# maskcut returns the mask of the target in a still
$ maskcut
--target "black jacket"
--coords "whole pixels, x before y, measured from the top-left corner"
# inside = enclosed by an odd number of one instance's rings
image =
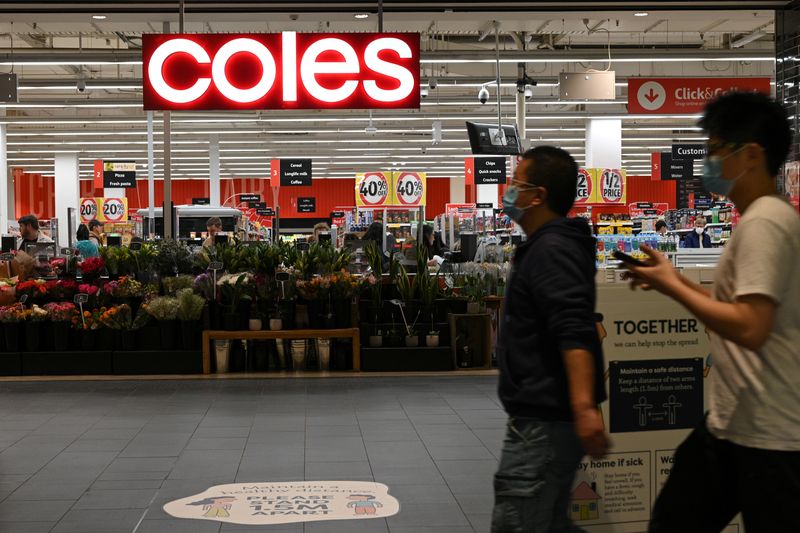
[[[595,240],[586,221],[578,218],[562,218],[545,224],[517,248],[506,294],[505,310],[497,352],[500,371],[499,394],[506,411],[512,416],[531,417],[552,420],[572,420],[572,414],[566,373],[562,355],[562,350],[584,348],[595,356],[595,399],[598,404],[606,398],[603,380],[603,355],[596,324]]]
[[[703,241],[703,248],[711,248],[712,246],[711,239],[708,233],[704,231],[702,235],[698,235],[694,230],[687,234],[684,238],[684,248],[700,248],[700,237]]]

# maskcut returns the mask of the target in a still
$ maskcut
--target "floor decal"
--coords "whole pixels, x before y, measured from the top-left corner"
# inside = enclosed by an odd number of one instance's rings
[[[380,483],[360,481],[301,481],[303,482],[242,483],[213,486],[198,494],[167,503],[164,507],[165,512],[177,518],[189,518],[250,525],[262,525],[331,520],[385,518],[399,513],[399,502],[389,494],[387,486]]]

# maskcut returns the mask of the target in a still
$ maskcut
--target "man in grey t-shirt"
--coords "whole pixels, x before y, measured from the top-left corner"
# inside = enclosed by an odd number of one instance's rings
[[[713,370],[710,376],[709,409],[707,420],[676,449],[673,470],[654,506],[650,533],[720,532],[740,512],[747,532],[800,532],[800,517],[794,500],[800,489],[800,216],[776,191],[776,176],[789,152],[791,132],[784,107],[764,95],[753,93],[727,93],[708,105],[700,125],[710,135],[702,182],[709,192],[729,196],[743,215],[717,267],[713,293],[680,276],[665,257],[647,248],[649,266],[629,266],[632,285],[655,289],[677,300],[707,325],[711,339]]]

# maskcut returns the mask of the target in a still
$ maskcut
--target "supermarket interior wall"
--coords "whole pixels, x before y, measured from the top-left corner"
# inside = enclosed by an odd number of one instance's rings
[[[312,187],[284,187],[280,189],[278,202],[282,218],[313,218],[326,217],[338,207],[354,206],[355,179],[314,179]],[[31,213],[41,219],[52,218],[55,213],[54,177],[32,173],[14,172],[15,218]],[[228,205],[236,205],[234,195],[245,193],[261,194],[263,201],[274,208],[274,202],[268,179],[258,178],[242,178],[226,179],[222,178],[220,199]],[[444,212],[444,205],[449,202],[449,178],[428,178],[427,183],[427,196],[426,217],[430,219]],[[209,180],[172,180],[173,201],[176,205],[191,204],[193,198],[209,197]],[[147,208],[148,184],[146,180],[138,180],[136,188],[127,190],[129,210]],[[297,213],[297,197],[316,197],[317,212],[313,213]],[[81,197],[96,196],[91,180],[81,180]],[[163,180],[155,180],[155,200],[157,207],[163,204]]]

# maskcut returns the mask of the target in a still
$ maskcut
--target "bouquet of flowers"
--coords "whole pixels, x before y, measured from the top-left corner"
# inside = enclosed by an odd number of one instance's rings
[[[72,300],[79,287],[76,282],[71,280],[50,280],[45,283],[46,292],[49,299],[57,301],[67,301]]]
[[[247,291],[252,281],[252,275],[248,273],[239,273],[235,274],[228,274],[219,279],[217,283],[220,290],[220,297],[221,303],[227,307],[230,313],[235,313],[241,300],[249,297]]]
[[[16,282],[12,279],[2,279],[0,282],[0,305],[7,305],[13,303],[15,300],[16,291],[15,293]]]
[[[211,301],[214,300],[214,283],[212,275],[207,273],[202,273],[195,278],[194,285],[194,290],[207,300]]]
[[[177,298],[179,305],[177,316],[181,321],[195,321],[200,319],[205,305],[205,301],[203,297],[195,294],[191,288],[186,288],[178,291],[177,294]]]
[[[58,302],[56,303],[50,303],[45,305],[44,308],[47,312],[52,322],[69,322],[76,313],[76,309],[75,305],[69,302]]]
[[[149,319],[149,315],[141,311],[134,318],[131,308],[126,304],[122,304],[117,306],[113,306],[105,310],[99,317],[99,321],[104,326],[116,331],[128,331],[140,329]]]
[[[0,307],[0,323],[18,323],[25,320],[25,310],[23,304],[15,304],[12,305]]]
[[[34,322],[43,322],[49,318],[49,314],[46,309],[34,304],[31,308],[24,311],[26,320]]]
[[[145,311],[156,320],[161,321],[165,321],[176,320],[179,308],[179,303],[177,298],[165,296],[155,298],[142,306]]]
[[[16,293],[18,300],[22,295],[27,295],[29,301],[40,301],[44,299],[47,294],[47,290],[46,281],[39,279],[24,281],[17,284],[16,289]]]
[[[180,290],[187,288],[192,288],[195,280],[192,276],[185,275],[166,277],[162,279],[162,284],[165,294],[170,295],[174,295]]]
[[[101,325],[100,318],[107,308],[103,307],[102,308],[89,310],[84,310],[82,316],[80,311],[76,310],[71,320],[74,329],[86,331],[89,330],[97,330]]]
[[[78,264],[81,271],[83,278],[93,280],[99,277],[105,267],[105,261],[99,257],[92,257],[84,260]]]
[[[359,285],[359,281],[357,277],[343,270],[334,272],[330,275],[332,294],[334,298],[349,300],[355,295],[358,290]]]
[[[112,281],[106,284],[103,289],[106,293],[116,298],[140,298],[143,294],[143,287],[140,282],[129,276],[122,276],[116,281]]]
[[[302,298],[308,301],[319,299],[325,299],[330,295],[331,280],[331,276],[316,276],[310,280],[297,280],[296,285],[298,292]]]

